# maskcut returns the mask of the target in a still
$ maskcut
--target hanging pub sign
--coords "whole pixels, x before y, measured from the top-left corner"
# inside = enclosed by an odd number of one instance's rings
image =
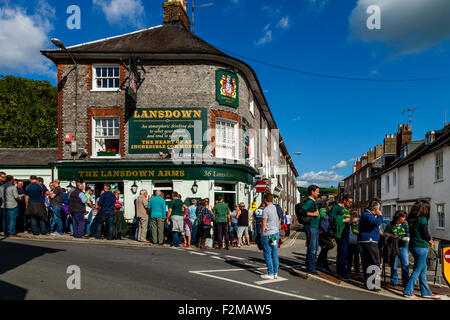
[[[128,94],[136,103],[137,99],[137,96],[138,84],[140,80],[140,77],[138,72],[137,69],[136,59],[134,58],[130,58],[129,63],[129,75],[128,82],[129,80],[128,90]]]
[[[176,149],[191,150],[193,155],[199,150],[203,150],[206,146],[206,142],[202,140],[207,128],[207,112],[205,108],[137,108],[133,113],[129,121],[129,154],[157,154],[160,152],[167,153],[171,150],[177,151],[178,156],[182,155]],[[187,155],[183,153],[183,158]],[[174,132],[176,137],[173,136]]]
[[[221,105],[225,105],[237,108],[239,104],[239,80],[236,74],[232,72],[222,69],[218,69],[216,72],[216,99]]]
[[[250,153],[250,149],[249,151],[250,145],[250,136],[249,138],[250,131],[249,133],[250,126],[248,121],[244,118],[242,118],[242,123],[243,139],[243,143],[245,159],[249,159]]]

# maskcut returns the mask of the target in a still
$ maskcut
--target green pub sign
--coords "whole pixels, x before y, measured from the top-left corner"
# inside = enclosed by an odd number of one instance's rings
[[[216,99],[221,105],[225,105],[230,106],[236,108],[239,106],[239,80],[236,74],[230,71],[222,69],[218,69],[216,72]]]

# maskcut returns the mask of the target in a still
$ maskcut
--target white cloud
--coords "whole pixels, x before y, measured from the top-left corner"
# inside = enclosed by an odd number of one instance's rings
[[[285,17],[281,18],[277,25],[277,27],[284,29],[289,29],[290,27],[289,15]]]
[[[144,21],[145,17],[145,10],[141,0],[93,0],[94,7],[100,8],[105,15],[108,22],[112,25],[118,24],[123,26],[130,25],[134,27],[143,28],[145,25]]]
[[[260,46],[270,42],[272,41],[272,35],[271,24],[269,24],[265,26],[263,30],[264,31],[264,35],[257,41],[255,43],[256,46]]]
[[[331,167],[330,169],[333,170],[340,169],[345,167],[348,166],[348,162],[343,160],[341,161],[337,164]]]
[[[450,0],[359,0],[351,15],[350,19],[351,39],[357,39],[367,42],[382,42],[387,46],[393,49],[393,54],[397,55],[417,53],[427,49],[446,40],[450,40],[450,20],[448,16],[450,13]],[[369,16],[366,11],[370,5],[376,5],[380,7],[381,11],[381,30],[369,30],[367,27],[367,20]]]
[[[309,185],[308,181],[297,180],[297,187],[308,187],[310,184]]]
[[[332,171],[321,171],[317,172],[311,171],[300,176],[297,181],[306,182],[307,185],[315,184],[319,186],[326,186],[340,181],[344,179],[344,176],[339,175],[336,173]]]
[[[12,72],[21,74],[32,73],[50,76],[54,76],[55,72],[50,69],[54,66],[50,61],[41,55],[40,50],[45,48],[50,45],[48,33],[53,29],[52,19],[55,19],[55,9],[49,5],[47,1],[41,0],[36,3],[36,8],[33,14],[28,14],[25,9],[17,6],[13,7],[6,6],[0,9],[0,70],[3,72]]]

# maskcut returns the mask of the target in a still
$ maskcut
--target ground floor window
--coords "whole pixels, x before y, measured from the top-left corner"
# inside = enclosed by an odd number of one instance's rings
[[[445,228],[445,208],[444,204],[438,204],[437,207],[437,227],[440,228]]]
[[[120,154],[120,128],[119,124],[120,122],[119,117],[94,117],[92,121],[93,121],[92,148],[93,148],[92,152],[93,156],[102,157],[118,157]]]
[[[392,219],[392,215],[391,206],[389,205],[387,206],[382,206],[382,208],[383,218],[388,219]]]

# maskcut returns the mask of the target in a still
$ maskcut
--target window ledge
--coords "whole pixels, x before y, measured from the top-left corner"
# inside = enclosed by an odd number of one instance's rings
[[[121,89],[119,88],[110,88],[106,89],[91,89],[90,92],[121,92]]]
[[[101,160],[106,159],[121,159],[121,156],[91,156],[91,159],[103,159]]]
[[[435,183],[440,183],[444,182],[444,179],[439,179],[441,180],[435,180],[434,184]]]
[[[446,229],[445,227],[436,227],[436,230],[443,231],[447,230]]]

